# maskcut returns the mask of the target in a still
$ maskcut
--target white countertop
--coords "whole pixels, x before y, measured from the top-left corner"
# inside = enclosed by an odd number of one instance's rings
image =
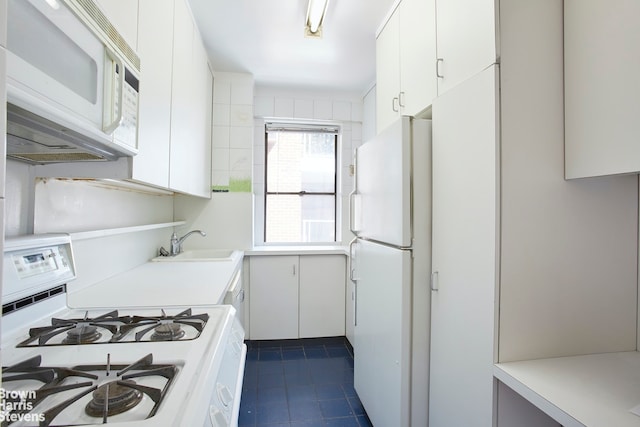
[[[68,293],[67,304],[73,308],[146,307],[196,306],[203,305],[221,304],[236,272],[242,265],[242,257],[228,261],[200,262],[148,262],[137,267],[72,293]]]
[[[349,255],[349,251],[348,247],[335,245],[333,246],[320,246],[298,245],[300,246],[292,245],[290,246],[257,246],[248,250],[244,250],[244,254],[250,256],[279,255]]]
[[[495,364],[494,373],[495,377],[521,395],[565,427],[640,427],[640,417],[628,411],[640,404],[640,352],[628,352],[608,353]]]

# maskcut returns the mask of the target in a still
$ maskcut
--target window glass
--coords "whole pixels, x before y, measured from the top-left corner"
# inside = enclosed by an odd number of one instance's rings
[[[305,243],[336,242],[336,192],[337,134],[311,130],[306,131],[266,130],[265,208],[265,242],[278,243]]]

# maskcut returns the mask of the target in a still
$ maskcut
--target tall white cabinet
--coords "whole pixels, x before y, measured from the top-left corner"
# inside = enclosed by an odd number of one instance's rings
[[[514,398],[513,392],[495,377],[495,365],[527,360],[635,350],[637,337],[638,180],[636,176],[603,177],[574,181],[564,180],[564,118],[563,83],[570,77],[563,74],[563,6],[555,0],[501,0],[493,34],[500,34],[494,44],[500,46],[499,65],[488,64],[439,95],[433,104],[433,276],[431,335],[430,427],[466,426],[481,427],[521,425],[558,426],[551,413],[523,398]],[[466,31],[462,20],[458,30]]]
[[[452,89],[433,102],[433,200],[432,265],[434,289],[432,299],[431,367],[430,371],[431,393],[429,420],[430,426],[490,426],[492,422],[493,375],[492,366],[494,361],[496,281],[499,170],[498,163],[498,66],[493,66]]]

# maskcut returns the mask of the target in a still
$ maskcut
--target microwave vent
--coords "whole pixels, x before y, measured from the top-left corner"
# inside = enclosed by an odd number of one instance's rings
[[[81,8],[75,12],[81,12],[96,25],[97,29],[111,41],[129,61],[139,73],[140,67],[140,60],[138,56],[121,35],[92,0],[67,0],[68,4],[74,9]]]
[[[16,160],[26,161],[26,162],[39,164],[56,163],[76,161],[102,161],[106,160],[102,157],[88,153],[73,152],[69,153],[13,153],[8,156]]]

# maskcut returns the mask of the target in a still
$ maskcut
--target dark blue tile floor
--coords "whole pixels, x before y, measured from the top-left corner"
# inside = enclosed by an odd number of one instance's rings
[[[359,427],[372,426],[353,387],[353,353],[352,348],[345,337],[290,340],[246,341],[248,350],[240,409],[239,426],[300,427],[332,426],[343,427]]]

